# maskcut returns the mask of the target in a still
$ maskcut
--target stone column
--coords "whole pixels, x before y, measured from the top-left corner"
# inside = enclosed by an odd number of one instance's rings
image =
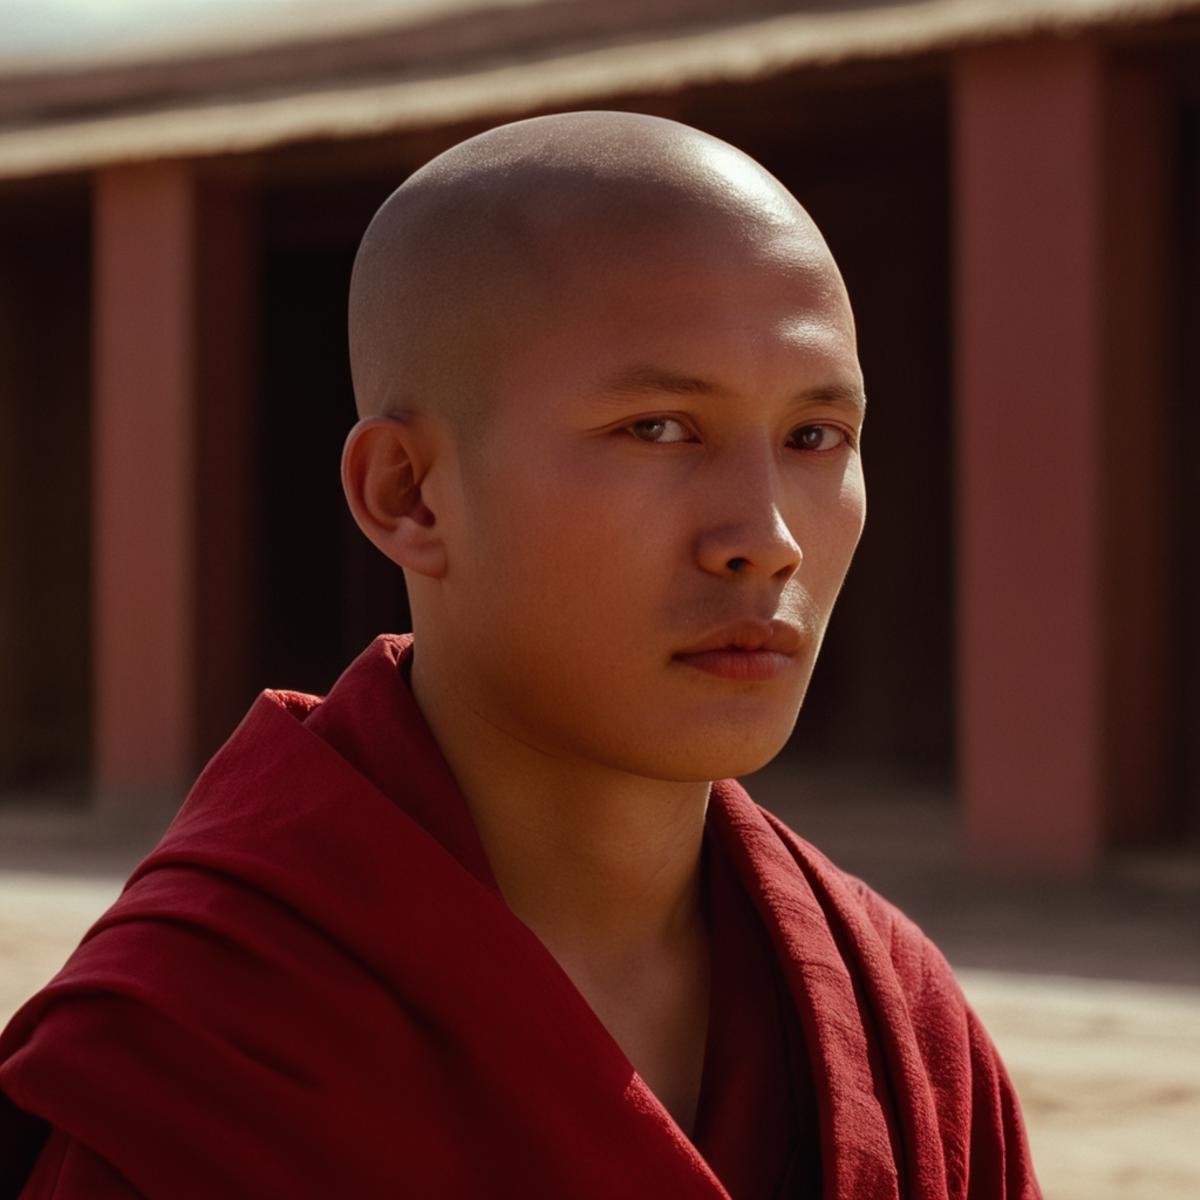
[[[239,190],[200,183],[190,163],[176,162],[105,169],[94,180],[93,261],[93,540],[94,784],[101,802],[128,805],[176,796],[192,778],[201,746],[204,714],[223,706],[245,666],[249,592],[249,435],[252,428],[253,336],[246,330],[255,299],[253,247],[245,197]]]
[[[1165,430],[1169,381],[1166,365],[1167,124],[1153,74],[1114,66],[1093,42],[1061,41],[987,47],[960,54],[953,74],[956,339],[956,413],[959,756],[965,835],[973,861],[1011,871],[1081,874],[1094,867],[1108,846],[1161,831],[1167,792],[1168,718]]]

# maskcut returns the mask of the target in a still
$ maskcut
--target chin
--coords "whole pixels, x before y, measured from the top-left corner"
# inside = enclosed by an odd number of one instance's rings
[[[759,741],[742,738],[737,744],[721,745],[725,739],[713,738],[701,743],[674,745],[669,761],[660,760],[644,773],[656,778],[687,782],[699,782],[738,777],[751,774],[763,768],[777,756],[786,744],[788,734],[782,737],[764,738]]]

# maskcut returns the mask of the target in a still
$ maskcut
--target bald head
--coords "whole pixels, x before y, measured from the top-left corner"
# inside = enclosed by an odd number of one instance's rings
[[[713,235],[769,241],[772,233],[802,226],[818,254],[828,253],[805,211],[777,180],[741,151],[693,127],[650,115],[605,111],[580,111],[537,117],[493,128],[450,148],[415,172],[380,208],[364,236],[354,264],[349,300],[349,339],[353,380],[359,416],[422,414],[446,423],[461,442],[477,442],[492,409],[490,385],[496,364],[529,326],[555,313],[558,302],[614,254],[628,253],[645,239],[676,241],[689,253]]]

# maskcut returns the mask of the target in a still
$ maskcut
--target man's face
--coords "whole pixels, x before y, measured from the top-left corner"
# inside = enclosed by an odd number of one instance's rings
[[[689,218],[686,229],[644,229],[559,256],[544,305],[514,328],[498,366],[495,420],[478,452],[462,463],[463,509],[450,528],[443,604],[470,672],[471,702],[488,720],[543,751],[659,779],[704,780],[751,773],[774,757],[793,730],[829,616],[864,525],[865,493],[859,451],[862,384],[851,313],[841,280],[819,239],[801,222],[738,231],[722,219]],[[673,657],[727,623],[774,618],[801,629],[802,648],[775,677],[740,681],[709,673]],[[652,372],[707,382],[711,390],[657,385]],[[636,370],[635,385],[614,390],[605,383]]]

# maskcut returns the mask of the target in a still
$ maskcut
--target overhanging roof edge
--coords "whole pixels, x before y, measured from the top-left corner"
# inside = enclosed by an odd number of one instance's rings
[[[1063,36],[1120,25],[1142,24],[1200,9],[1200,0],[1082,0],[1055,10],[986,1],[970,6],[931,1],[897,8],[784,15],[719,30],[688,30],[635,43],[576,49],[534,62],[518,59],[455,74],[309,89],[283,95],[214,97],[203,104],[36,124],[0,131],[0,179],[24,178],[161,159],[243,154],[306,141],[365,138],[492,116],[499,119],[540,108],[591,104],[624,94],[669,92],[705,83],[750,81],[798,68],[892,59],[1041,34]]]

